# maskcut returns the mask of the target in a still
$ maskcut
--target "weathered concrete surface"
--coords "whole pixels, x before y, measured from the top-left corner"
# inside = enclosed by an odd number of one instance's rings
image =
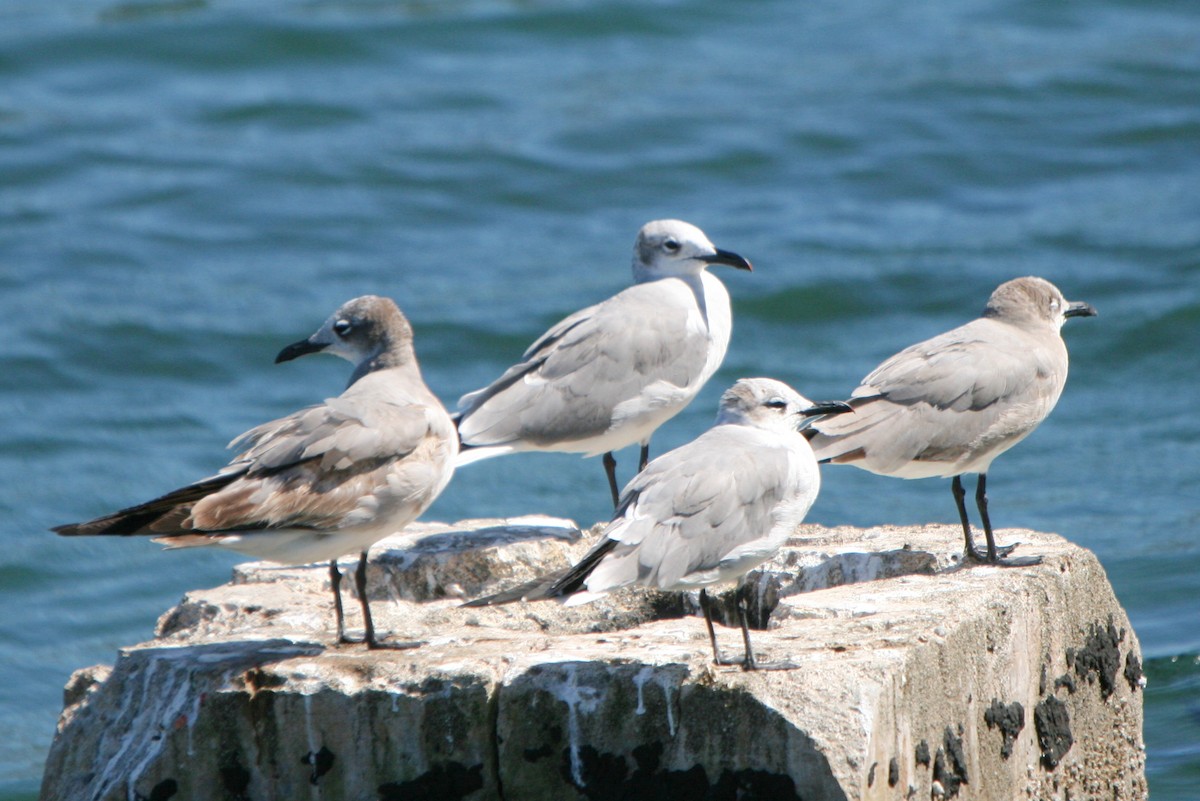
[[[774,607],[769,630],[753,633],[759,655],[800,662],[798,670],[755,674],[712,666],[703,621],[692,614],[694,599],[631,590],[594,604],[570,609],[551,603],[460,610],[457,602],[565,565],[590,544],[569,525],[546,520],[432,525],[401,541],[386,540],[373,550],[371,590],[380,629],[427,643],[415,650],[367,653],[361,646],[335,646],[326,571],[241,566],[232,584],[190,594],[161,620],[159,639],[123,651],[114,669],[90,668],[73,676],[42,788],[43,799],[506,799],[836,799],[933,798],[1144,799],[1139,646],[1095,556],[1052,535],[1005,530],[1000,541],[1022,540],[1017,567],[959,567],[960,534],[952,527],[854,529],[805,526],[777,558],[755,574],[762,611]],[[717,631],[725,650],[737,654],[741,639],[734,628]]]

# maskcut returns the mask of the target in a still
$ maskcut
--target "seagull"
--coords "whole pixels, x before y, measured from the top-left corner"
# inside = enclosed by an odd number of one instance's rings
[[[569,605],[587,602],[616,589],[637,585],[668,591],[697,589],[716,665],[740,665],[744,670],[792,668],[794,663],[757,663],[750,645],[745,575],[773,555],[796,529],[817,497],[820,481],[818,464],[801,429],[816,417],[846,413],[851,408],[843,402],[813,403],[780,381],[768,378],[741,379],[723,394],[715,424],[696,439],[651,461],[623,490],[618,507],[601,540],[576,565],[563,572],[466,604],[473,607],[560,597]],[[745,651],[741,661],[721,655],[716,642],[707,586],[738,580],[738,609]]]
[[[364,642],[369,649],[413,647],[420,643],[383,643],[376,638],[366,591],[367,549],[419,517],[450,481],[458,445],[453,421],[423,381],[412,345],[412,326],[391,299],[365,295],[343,304],[313,336],[285,347],[276,357],[276,364],[321,350],[345,358],[356,366],[342,395],[249,430],[228,445],[245,449],[216,474],[139,505],[86,522],[52,528],[60,535],[149,535],[169,548],[216,545],[279,564],[300,564],[329,560],[339,643]],[[365,624],[365,637],[360,641],[346,637],[337,557],[361,551],[355,578]]]
[[[459,399],[457,423],[462,445],[458,466],[507,453],[532,450],[566,452],[602,457],[615,507],[619,500],[613,452],[638,442],[641,446],[639,471],[649,460],[649,440],[656,429],[686,406],[722,363],[731,333],[731,305],[726,287],[706,269],[714,263],[751,271],[751,263],[734,253],[716,248],[698,227],[676,220],[658,220],[642,226],[633,249],[633,285],[601,303],[576,312],[549,329],[526,350],[521,360],[489,385]]]
[[[1051,413],[1063,390],[1068,371],[1068,354],[1060,332],[1066,318],[1097,315],[1089,303],[1066,301],[1057,287],[1040,277],[1021,277],[1002,284],[992,293],[981,318],[900,351],[864,378],[849,401],[856,415],[817,422],[810,430],[812,447],[820,461],[851,465],[879,474],[904,478],[949,477],[964,534],[966,559],[995,563],[1015,546],[997,549],[988,512],[986,480],[991,461],[1029,435]],[[976,551],[966,510],[961,475],[978,474],[975,497],[987,542],[985,555]]]

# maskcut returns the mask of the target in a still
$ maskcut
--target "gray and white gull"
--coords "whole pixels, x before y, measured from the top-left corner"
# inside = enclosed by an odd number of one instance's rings
[[[598,543],[573,568],[467,604],[474,607],[558,597],[570,605],[592,601],[601,594],[627,586],[645,586],[669,591],[698,589],[715,664],[740,664],[745,670],[795,667],[789,662],[757,663],[750,644],[745,591],[736,594],[745,651],[742,660],[724,658],[717,647],[707,586],[744,579],[748,572],[771,557],[796,529],[816,499],[821,484],[817,461],[801,429],[814,418],[851,411],[845,402],[812,403],[784,383],[768,378],[741,379],[722,395],[716,423],[696,439],[651,461],[622,491],[619,506]]]
[[[903,478],[952,477],[952,489],[963,529],[966,559],[995,563],[1012,548],[997,549],[988,512],[986,480],[991,461],[1029,435],[1051,412],[1063,391],[1068,371],[1068,354],[1060,332],[1066,318],[1096,315],[1096,310],[1085,302],[1068,302],[1056,286],[1039,277],[1021,277],[1002,284],[990,296],[981,318],[900,351],[867,375],[848,401],[857,414],[817,422],[810,430],[812,447],[820,461],[851,465],[875,473]],[[987,543],[986,554],[976,552],[965,504],[961,475],[978,474],[975,496]]]
[[[60,526],[52,530],[63,535],[148,535],[169,547],[216,545],[284,565],[329,560],[339,642],[355,642],[346,637],[337,558],[348,553],[361,552],[355,576],[365,627],[364,641],[368,647],[411,647],[414,643],[387,643],[377,640],[366,591],[367,549],[419,517],[451,480],[458,441],[451,418],[423,381],[414,351],[412,326],[392,300],[366,295],[343,304],[314,335],[284,348],[275,360],[281,363],[318,350],[341,356],[356,366],[342,395],[251,429],[229,444],[245,449],[216,474],[142,504],[83,523]]]
[[[458,465],[494,456],[529,450],[581,453],[587,457],[602,454],[614,505],[619,501],[613,452],[636,443],[641,445],[639,470],[647,465],[651,434],[690,402],[723,361],[731,333],[730,296],[721,281],[706,270],[714,263],[751,271],[751,263],[737,254],[716,248],[699,228],[678,220],[661,220],[648,223],[638,233],[633,252],[633,285],[606,300],[568,316],[537,339],[516,363],[490,385],[460,398],[457,419],[462,446]]]

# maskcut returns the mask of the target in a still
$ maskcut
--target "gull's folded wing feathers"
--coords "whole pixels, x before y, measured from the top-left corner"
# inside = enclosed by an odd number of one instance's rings
[[[923,402],[939,408],[959,410],[980,410],[1011,394],[1025,389],[1048,371],[1044,366],[1051,354],[1033,338],[1012,326],[990,319],[981,319],[905,349],[887,360],[866,377],[854,395],[858,398],[878,394],[898,404]],[[831,420],[845,421],[845,415]],[[1029,359],[1032,350],[1038,358]]]
[[[368,402],[343,396],[258,428],[244,439],[251,445],[237,460],[249,463],[246,476],[195,504],[183,528],[216,531],[250,527],[291,527],[336,528],[354,521],[350,516],[382,490],[395,491],[389,484],[389,475],[396,472],[396,463],[420,448],[437,448],[437,442],[427,410],[420,405]]]
[[[425,410],[419,405],[380,402],[377,398],[366,400],[342,396],[255,428],[235,440],[235,444],[244,444],[248,448],[234,460],[248,462],[250,475],[276,470],[319,458],[322,468],[348,470],[356,463],[369,464],[375,460],[403,457],[415,449],[429,430],[430,424]]]
[[[55,529],[64,534],[153,534],[161,536],[288,527],[333,528],[356,522],[356,511],[368,512],[379,491],[403,494],[407,485],[422,486],[422,476],[408,476],[409,470],[395,462],[419,449],[434,450],[441,446],[428,410],[419,405],[366,402],[344,396],[253,428],[234,441],[247,447],[219,473],[147,502],[96,520]]]
[[[1011,442],[1011,436],[1026,434],[1057,400],[1065,373],[1066,352],[1060,340],[1041,341],[1010,325],[990,319],[981,319],[910,347],[890,358],[864,379],[849,401],[856,412],[817,421],[811,443],[818,459],[845,462],[859,462],[875,472],[890,473],[913,461],[954,463],[968,454],[986,452],[992,443]],[[946,415],[953,415],[953,423],[947,423]]]
[[[674,587],[687,574],[717,568],[732,551],[767,534],[772,527],[771,513],[785,489],[792,466],[788,449],[770,443],[770,436],[732,426],[720,426],[655,461],[625,489],[639,493],[636,502],[610,526],[606,536],[621,542],[593,572],[588,590],[599,591],[641,579],[660,588]]]
[[[702,331],[689,330],[686,309],[659,304],[643,283],[630,288],[610,300],[571,316],[541,339],[528,360],[510,369],[494,384],[459,401],[463,409],[460,430],[464,441],[472,445],[500,445],[519,440],[541,443],[587,438],[607,431],[619,404],[642,395],[651,384],[683,388],[698,380],[707,361],[708,340]]]

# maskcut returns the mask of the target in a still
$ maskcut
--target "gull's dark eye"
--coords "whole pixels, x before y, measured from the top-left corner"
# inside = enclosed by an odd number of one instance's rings
[[[779,410],[783,410],[787,408],[787,401],[780,399],[771,399],[773,400],[766,401],[764,405],[768,408]]]
[[[333,332],[344,339],[351,331],[353,327],[349,321],[345,320],[338,320],[332,327]]]
[[[670,253],[675,253],[679,251],[681,246],[677,240],[673,239],[667,239],[663,244],[663,248]]]

